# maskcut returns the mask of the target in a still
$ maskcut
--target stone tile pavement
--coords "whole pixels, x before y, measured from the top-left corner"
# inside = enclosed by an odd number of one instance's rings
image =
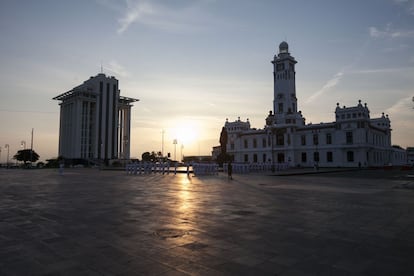
[[[0,275],[414,275],[414,189],[406,189],[414,180],[407,177],[405,172],[366,171],[340,172],[325,174],[278,176],[251,175],[235,175],[232,181],[224,175],[195,177],[184,174],[171,175],[128,175],[120,171],[102,171],[91,169],[71,169],[60,176],[56,170],[0,170]]]

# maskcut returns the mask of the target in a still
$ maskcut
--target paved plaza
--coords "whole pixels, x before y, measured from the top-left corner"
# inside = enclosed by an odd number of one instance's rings
[[[234,176],[234,180],[228,180],[224,174],[194,177],[183,174],[168,174],[128,175],[122,171],[102,171],[95,169],[67,169],[62,177],[57,170],[4,170],[0,171],[0,275],[414,275],[414,195],[412,171],[361,170],[308,175],[275,176],[254,174]]]

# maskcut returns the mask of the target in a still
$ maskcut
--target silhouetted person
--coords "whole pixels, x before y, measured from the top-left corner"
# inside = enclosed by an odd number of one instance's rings
[[[59,165],[59,175],[63,175],[64,165],[64,160],[60,160]]]
[[[232,164],[230,161],[228,164],[228,171],[227,169],[228,173],[228,179],[232,180]]]

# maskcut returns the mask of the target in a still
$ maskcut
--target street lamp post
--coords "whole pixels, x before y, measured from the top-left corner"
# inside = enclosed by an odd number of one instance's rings
[[[162,146],[161,155],[163,158],[164,154],[164,137],[165,131],[163,128],[162,133]]]
[[[21,146],[23,149],[24,151],[26,148],[26,143],[23,139],[21,142]],[[25,153],[22,154],[23,159],[23,163],[26,164],[25,161]],[[16,166],[17,164],[17,158],[16,160]]]
[[[178,142],[177,139],[175,139],[173,140],[174,148],[174,160],[177,161],[176,158],[176,147]]]
[[[183,150],[184,146],[185,145],[181,144],[181,163],[183,160]]]
[[[2,147],[0,147],[0,169],[1,167],[1,155]]]
[[[7,148],[7,159],[6,166],[8,169],[9,165],[9,144],[7,144],[6,143],[5,148]]]

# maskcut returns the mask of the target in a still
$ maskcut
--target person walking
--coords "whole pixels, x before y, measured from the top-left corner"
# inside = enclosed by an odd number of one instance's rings
[[[231,161],[229,161],[227,170],[228,174],[228,179],[232,180],[233,179],[232,176],[232,165]]]

